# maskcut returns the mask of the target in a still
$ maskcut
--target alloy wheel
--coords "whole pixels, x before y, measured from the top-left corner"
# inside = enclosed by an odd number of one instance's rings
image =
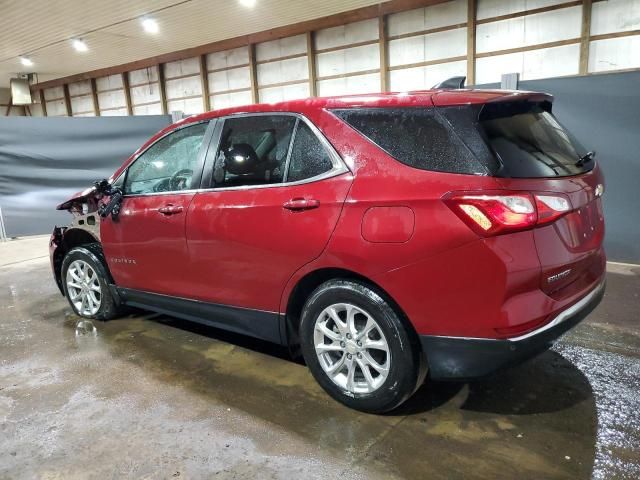
[[[67,292],[70,300],[80,315],[85,316],[95,315],[99,310],[101,303],[101,288],[97,272],[86,262],[82,260],[74,260],[67,270],[66,279]]]
[[[391,360],[389,346],[380,326],[372,316],[362,309],[350,303],[337,303],[325,308],[316,319],[314,330],[314,346],[320,365],[329,378],[338,386],[354,394],[370,393],[380,388],[388,376]]]

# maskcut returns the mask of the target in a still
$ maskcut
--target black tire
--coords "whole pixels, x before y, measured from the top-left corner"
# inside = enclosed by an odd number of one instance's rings
[[[372,286],[352,280],[336,279],[321,284],[308,298],[301,313],[300,338],[303,356],[315,379],[333,398],[351,408],[370,413],[383,413],[394,409],[404,402],[416,391],[424,377],[420,351],[398,313],[389,302]],[[364,311],[375,320],[387,343],[390,356],[387,376],[381,385],[371,392],[360,392],[352,391],[335,383],[324,370],[316,353],[314,335],[317,320],[327,307],[341,303],[353,305]],[[355,360],[355,352],[351,356],[344,350],[334,355],[344,355]],[[355,372],[359,372],[361,381],[364,381],[364,373],[361,367],[357,367]],[[341,367],[342,375],[349,376],[343,369],[348,371],[348,367]],[[339,332],[334,322],[334,333]]]
[[[121,310],[112,294],[109,284],[112,283],[110,276],[104,262],[104,257],[101,248],[99,244],[88,244],[78,247],[72,248],[64,257],[61,270],[61,281],[65,295],[69,303],[75,314],[81,317],[100,320],[109,320],[121,314]],[[99,297],[100,303],[99,307],[95,313],[81,312],[75,305],[70,296],[69,288],[67,285],[67,274],[70,266],[79,260],[89,265],[96,276],[100,287]]]

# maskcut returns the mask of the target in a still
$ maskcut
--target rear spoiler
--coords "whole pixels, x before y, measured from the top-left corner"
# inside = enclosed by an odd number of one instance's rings
[[[432,89],[463,89],[465,86],[466,76],[457,76],[455,77],[451,77],[433,86]]]
[[[436,91],[432,96],[432,100],[435,106],[447,106],[477,104],[520,101],[553,103],[553,96],[547,93],[524,91],[516,91],[471,89],[469,90],[452,90]]]
[[[462,92],[435,92],[432,98],[436,107],[440,104],[449,104],[447,105],[516,101],[543,102],[553,103],[553,96],[547,93],[518,90],[480,89],[476,89],[472,87]],[[433,86],[431,90],[460,90],[465,89],[466,76],[451,77]]]

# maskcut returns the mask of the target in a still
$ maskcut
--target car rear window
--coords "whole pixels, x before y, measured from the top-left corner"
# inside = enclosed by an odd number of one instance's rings
[[[435,107],[429,108],[361,108],[332,110],[333,113],[401,163],[419,169],[442,172],[483,175],[489,173],[487,169],[452,130],[447,120],[441,116]]]
[[[498,102],[477,106],[457,107],[445,107],[440,110],[479,159],[493,156],[497,162],[497,168],[492,172],[493,176],[516,178],[539,178],[569,176],[581,174],[593,168],[593,162],[589,160],[580,160],[588,153],[579,143],[557,120],[551,113],[551,104],[547,102],[536,102],[519,101],[515,102]]]

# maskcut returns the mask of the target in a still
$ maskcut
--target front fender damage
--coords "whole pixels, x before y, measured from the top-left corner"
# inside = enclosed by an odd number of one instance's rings
[[[72,216],[70,224],[66,226],[54,226],[49,245],[50,261],[53,274],[60,292],[64,295],[64,288],[61,269],[64,257],[68,251],[79,245],[100,244],[100,216],[99,212],[101,201],[105,195],[95,186],[75,194],[55,208],[59,210],[67,210]]]

